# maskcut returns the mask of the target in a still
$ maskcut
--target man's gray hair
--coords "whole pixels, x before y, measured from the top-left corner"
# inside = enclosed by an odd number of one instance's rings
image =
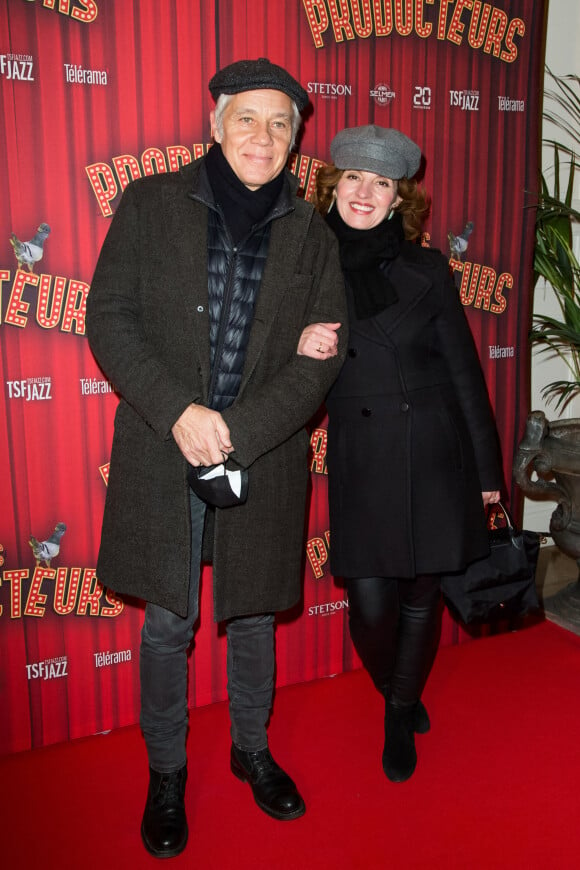
[[[235,95],[233,94],[221,94],[218,98],[215,107],[214,114],[215,126],[220,136],[223,137],[223,118],[226,107],[231,101]],[[291,123],[292,139],[290,148],[294,147],[296,137],[298,133],[302,120],[301,115],[295,102],[291,99],[292,113]]]

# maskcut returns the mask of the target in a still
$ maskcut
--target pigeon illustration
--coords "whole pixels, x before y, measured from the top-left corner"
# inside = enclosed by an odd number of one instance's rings
[[[20,241],[13,232],[11,235],[10,242],[14,250],[14,254],[18,263],[20,268],[27,267],[30,272],[34,272],[34,264],[42,259],[43,253],[43,247],[46,240],[51,231],[50,226],[45,223],[41,223],[32,239],[25,242]]]
[[[66,523],[59,522],[52,533],[47,540],[39,541],[33,536],[31,536],[28,543],[32,548],[37,567],[44,560],[46,567],[50,567],[51,560],[59,554],[61,540],[66,530]]]
[[[461,234],[456,236],[450,230],[448,233],[448,238],[451,255],[454,259],[460,260],[463,253],[467,250],[468,244],[468,239],[473,230],[473,222],[469,220]]]

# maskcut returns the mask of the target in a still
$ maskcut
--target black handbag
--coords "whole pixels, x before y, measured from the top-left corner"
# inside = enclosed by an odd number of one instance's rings
[[[473,562],[462,572],[442,576],[441,588],[444,598],[451,612],[465,623],[491,622],[513,617],[519,617],[539,608],[535,577],[540,544],[540,533],[516,529],[506,507],[501,502],[488,508],[487,524],[490,548],[490,554],[485,558]]]

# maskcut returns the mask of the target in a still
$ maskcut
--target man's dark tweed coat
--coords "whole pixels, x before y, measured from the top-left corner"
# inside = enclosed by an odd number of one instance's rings
[[[190,566],[189,490],[186,480],[187,465],[171,434],[172,426],[190,402],[205,403],[210,377],[207,258],[207,206],[193,198],[202,160],[178,171],[135,181],[125,190],[100,255],[87,303],[87,333],[97,360],[122,397],[117,412],[97,574],[104,586],[150,601],[185,616]],[[213,567],[215,619],[288,609],[299,600],[307,481],[308,435],[304,426],[322,402],[344,359],[344,339],[340,340],[339,356],[324,362],[296,355],[299,336],[309,322],[328,321],[346,323],[346,305],[335,237],[309,203],[292,196],[293,211],[273,221],[269,252],[256,305],[239,396],[222,415],[229,426],[237,462],[249,469],[249,494],[245,506],[216,511]],[[286,172],[293,191],[297,180]]]
[[[352,315],[346,362],[326,402],[329,415],[328,460],[332,573],[346,577],[380,576],[410,578],[418,574],[456,571],[488,552],[481,492],[501,489],[502,479],[497,436],[475,345],[445,257],[405,241],[400,255],[392,262],[388,276],[398,295],[398,301],[373,318],[358,320]]]

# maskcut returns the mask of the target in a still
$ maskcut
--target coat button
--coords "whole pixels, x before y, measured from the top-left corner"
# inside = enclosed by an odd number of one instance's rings
[[[361,412],[363,416],[368,417],[370,417],[372,413],[372,411],[370,408],[364,407]]]
[[[200,305],[198,307],[197,305],[197,310],[200,314],[201,313],[204,311],[204,306]]]
[[[349,348],[347,352],[349,357],[353,358],[356,357],[358,352],[356,348]]]
[[[400,406],[400,410],[403,412],[405,412],[409,411],[409,404],[405,402],[402,402]]]

